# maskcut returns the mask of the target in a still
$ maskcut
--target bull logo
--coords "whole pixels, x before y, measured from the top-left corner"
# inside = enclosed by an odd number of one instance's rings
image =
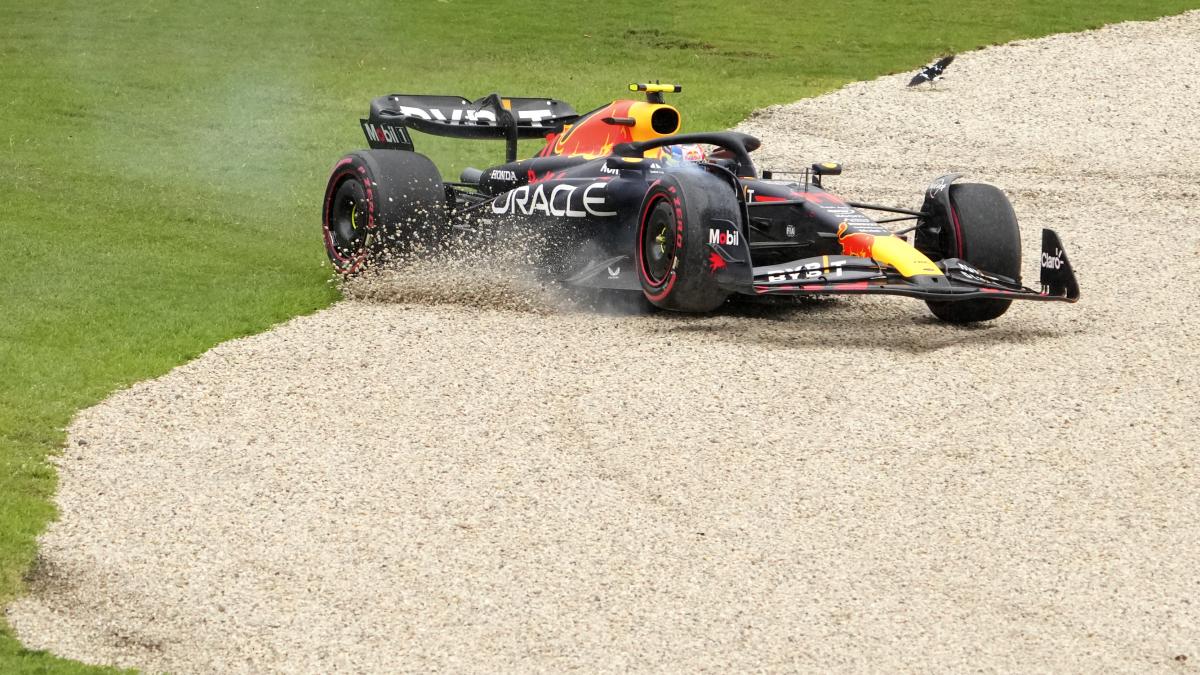
[[[848,232],[848,223],[844,221],[838,225],[837,235],[844,255],[866,258],[870,258],[875,239],[874,235],[856,232]]]

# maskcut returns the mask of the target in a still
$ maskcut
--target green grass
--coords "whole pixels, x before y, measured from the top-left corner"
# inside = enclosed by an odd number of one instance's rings
[[[371,97],[391,92],[552,96],[570,101],[582,111],[621,94],[626,82],[657,78],[686,85],[672,100],[684,111],[684,131],[728,127],[757,107],[813,95],[851,81],[914,68],[932,57],[1023,37],[1089,28],[1124,19],[1147,19],[1200,6],[1200,0],[931,0],[924,2],[853,0],[826,3],[689,1],[574,3],[554,12],[547,3],[465,2],[380,3],[259,0],[258,5],[220,0],[205,3],[54,1],[43,3],[5,2],[0,8],[0,230],[6,262],[0,284],[0,605],[21,593],[34,551],[34,538],[53,516],[54,473],[45,459],[63,444],[65,426],[74,412],[133,382],[158,375],[220,342],[325,306],[336,298],[318,238],[319,199],[329,166],[341,153],[365,145],[356,122]],[[92,669],[24,649],[0,625],[0,672],[81,672]],[[500,158],[503,146],[418,138],[418,144],[450,171]]]

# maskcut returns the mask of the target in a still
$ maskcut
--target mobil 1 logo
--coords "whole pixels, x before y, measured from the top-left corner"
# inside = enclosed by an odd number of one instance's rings
[[[414,148],[410,135],[404,127],[360,119],[360,123],[363,129],[369,145],[372,149],[388,149],[413,150]]]

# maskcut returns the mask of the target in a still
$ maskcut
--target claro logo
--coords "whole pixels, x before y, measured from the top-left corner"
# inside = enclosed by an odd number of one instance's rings
[[[1042,268],[1058,270],[1064,265],[1063,253],[1060,249],[1056,248],[1053,256],[1046,252],[1042,253],[1041,264]]]
[[[539,183],[534,186],[522,186],[506,193],[492,202],[491,211],[496,214],[519,214],[530,215],[537,213],[553,216],[579,218],[591,216],[596,217],[607,217],[616,215],[616,211],[602,210],[608,207],[604,183],[597,182],[582,186],[559,183],[548,188],[546,183]]]

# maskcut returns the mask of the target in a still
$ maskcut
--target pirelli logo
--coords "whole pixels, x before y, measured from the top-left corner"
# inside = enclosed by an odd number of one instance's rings
[[[404,127],[385,123],[373,122],[369,120],[360,120],[365,135],[371,148],[384,149],[398,149],[413,150],[412,138]]]

